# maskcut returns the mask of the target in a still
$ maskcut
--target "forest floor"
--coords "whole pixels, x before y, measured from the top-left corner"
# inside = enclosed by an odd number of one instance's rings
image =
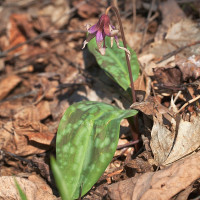
[[[20,199],[13,178],[15,176],[21,187],[25,192],[29,200],[33,199],[40,200],[60,199],[59,194],[54,182],[50,166],[50,154],[55,155],[57,129],[61,118],[66,109],[74,103],[86,100],[104,102],[122,108],[130,108],[138,110],[139,129],[141,145],[131,145],[132,139],[131,131],[127,119],[122,120],[118,147],[112,161],[98,181],[82,199],[110,199],[114,200],[165,199],[182,200],[187,199],[194,200],[200,199],[200,100],[200,4],[198,0],[151,0],[119,0],[114,1],[120,12],[128,45],[136,52],[140,66],[140,74],[135,83],[137,102],[133,104],[124,94],[123,89],[114,82],[98,65],[94,57],[87,48],[82,50],[83,42],[87,36],[86,24],[96,24],[99,18],[110,4],[110,1],[75,0],[71,1],[61,0],[54,1],[50,0],[41,1],[31,0],[1,0],[0,5],[0,147],[0,199]],[[109,15],[113,24],[118,28],[115,14],[110,11]]]

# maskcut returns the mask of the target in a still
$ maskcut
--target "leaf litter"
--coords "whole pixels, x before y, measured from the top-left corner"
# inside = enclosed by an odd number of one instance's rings
[[[11,9],[13,1],[7,0],[0,5],[1,9],[0,44],[1,48],[0,59],[0,154],[1,160],[0,195],[2,199],[19,199],[12,175],[15,175],[20,185],[26,192],[28,199],[60,199],[49,169],[49,155],[55,153],[55,138],[59,122],[64,112],[72,103],[84,100],[93,100],[128,108],[132,103],[120,87],[103,72],[87,50],[81,51],[82,43],[85,38],[85,24],[94,24],[98,19],[98,15],[104,12],[108,5],[106,1],[97,2],[80,0],[76,0],[71,3],[63,0],[43,2],[35,1],[23,1],[15,2],[15,8]],[[199,136],[200,128],[199,116],[200,102],[199,69],[200,37],[198,3],[194,1],[190,3],[172,0],[160,1],[159,6],[153,5],[152,10],[152,15],[147,19],[151,4],[142,0],[136,1],[136,24],[133,32],[132,1],[125,1],[118,0],[118,7],[123,17],[123,23],[128,43],[136,52],[141,65],[141,75],[135,83],[138,102],[130,107],[139,110],[140,130],[143,147],[136,155],[134,147],[127,146],[131,140],[131,135],[126,120],[121,123],[121,129],[119,145],[124,147],[116,151],[114,158],[97,183],[83,199],[193,199],[199,197],[199,154],[200,140]],[[115,22],[115,18],[111,19]]]

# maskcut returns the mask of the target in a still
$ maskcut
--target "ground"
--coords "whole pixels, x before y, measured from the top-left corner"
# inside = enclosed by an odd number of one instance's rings
[[[50,165],[50,155],[56,156],[56,136],[59,123],[66,109],[75,102],[80,102],[85,100],[103,102],[124,109],[135,109],[139,111],[136,120],[138,125],[129,127],[129,120],[125,119],[121,120],[120,136],[117,149],[112,160],[103,174],[92,188],[82,199],[135,199],[200,199],[200,169],[199,165],[200,155],[199,149],[200,145],[200,80],[200,3],[196,0],[163,0],[159,1],[151,0],[127,1],[117,0],[112,2],[119,10],[127,43],[136,53],[140,69],[139,78],[134,82],[137,102],[132,102],[131,97],[103,69],[103,66],[98,65],[98,59],[87,47],[82,50],[83,42],[87,36],[86,24],[93,25],[97,23],[100,16],[105,13],[106,8],[111,5],[110,1],[75,0],[71,1],[59,0],[38,1],[34,0],[2,0],[0,6],[0,117],[0,199],[20,199],[14,182],[13,175],[29,199],[61,199],[55,183]],[[116,17],[111,9],[109,16],[112,24],[119,29]],[[121,32],[117,36],[121,41]],[[111,47],[107,46],[107,51]]]

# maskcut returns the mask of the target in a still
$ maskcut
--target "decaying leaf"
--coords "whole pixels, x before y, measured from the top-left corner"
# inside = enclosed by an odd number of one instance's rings
[[[155,162],[159,165],[166,165],[175,161],[189,154],[195,150],[200,146],[200,137],[199,133],[200,129],[200,115],[196,116],[192,116],[190,121],[184,121],[181,117],[180,121],[178,120],[172,120],[172,125],[171,130],[154,118],[154,123],[151,134],[151,139],[150,143],[152,151],[154,155]]]
[[[0,130],[0,148],[1,148],[11,153],[22,156],[26,156],[26,155],[42,153],[49,149],[55,135],[50,131],[48,127],[40,122],[41,116],[36,106],[27,106],[19,108],[18,112],[14,115],[13,120],[4,124],[2,128]]]
[[[199,167],[200,151],[199,153],[194,154],[189,157],[175,163],[171,165],[171,166],[159,171],[146,173],[140,176],[138,176],[111,185],[107,187],[109,195],[112,200],[119,200],[117,199],[126,200],[169,200],[177,194],[182,191],[189,186],[196,180],[200,178],[200,165]]]
[[[200,56],[193,55],[189,57],[184,59],[183,58],[181,59],[177,59],[176,63],[182,73],[183,80],[185,81],[190,78],[191,79],[195,79],[195,80],[199,78],[200,76]]]
[[[34,199],[41,200],[46,199],[51,200],[55,200],[56,198],[52,193],[51,189],[49,187],[46,183],[44,185],[44,180],[42,184],[42,180],[38,178],[30,178],[33,180],[29,180],[24,178],[16,177],[16,181],[17,181],[21,188],[25,193],[27,197],[28,200],[36,200]],[[15,199],[16,200],[21,200],[21,199],[16,188],[15,182],[14,181],[14,177],[10,176],[3,176],[1,177],[0,178],[0,199],[11,200]]]
[[[0,100],[1,100],[7,96],[11,90],[15,88],[21,81],[21,78],[15,75],[11,75],[9,76],[8,76],[0,81]]]

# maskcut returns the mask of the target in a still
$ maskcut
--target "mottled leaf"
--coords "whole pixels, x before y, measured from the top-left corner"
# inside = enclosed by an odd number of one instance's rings
[[[124,50],[117,48],[117,46],[115,42],[114,41],[112,49],[111,46],[110,38],[106,36],[106,46],[107,46],[106,50],[106,54],[103,56],[98,52],[95,50],[97,49],[96,38],[94,38],[88,43],[88,47],[90,51],[96,58],[97,62],[101,68],[105,70],[124,90],[127,90],[130,86],[130,82],[127,65],[126,62],[125,54]],[[139,64],[138,62],[136,53],[129,47],[128,48],[131,54],[131,58],[130,62],[131,64],[132,73],[134,81],[138,78],[139,74]],[[120,46],[123,47],[123,43],[120,41]]]
[[[62,172],[70,197],[78,198],[81,186],[82,188],[82,195],[86,194],[99,178],[102,174],[111,160],[116,149],[119,137],[120,120],[134,115],[138,112],[134,110],[121,110],[113,106],[104,103],[84,101],[71,105],[66,111],[60,122],[57,134],[56,145],[56,150],[57,162]]]

